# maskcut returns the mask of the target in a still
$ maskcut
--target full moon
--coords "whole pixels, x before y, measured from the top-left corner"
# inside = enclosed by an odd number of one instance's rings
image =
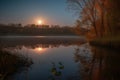
[[[42,25],[43,21],[42,23],[42,20],[39,20],[37,21],[38,25]]]

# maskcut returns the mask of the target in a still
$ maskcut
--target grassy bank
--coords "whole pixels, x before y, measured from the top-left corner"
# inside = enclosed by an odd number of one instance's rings
[[[26,58],[23,56],[12,54],[10,52],[6,51],[0,50],[0,80],[5,80],[7,77],[8,76],[13,74],[18,71],[24,67],[29,67],[32,63],[32,61],[27,58]]]
[[[96,39],[89,41],[90,45],[94,46],[98,46],[110,48],[116,49],[120,49],[120,36],[114,36],[112,37],[105,37]]]

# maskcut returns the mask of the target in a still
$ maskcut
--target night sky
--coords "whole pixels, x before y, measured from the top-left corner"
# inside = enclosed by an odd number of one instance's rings
[[[36,20],[40,19],[44,21],[44,24],[52,25],[56,25],[57,24],[62,26],[67,25],[74,25],[76,17],[75,19],[75,17],[72,13],[67,10],[67,5],[66,0],[0,0],[0,23],[6,23],[4,24],[13,23],[21,23],[25,25],[28,24],[36,24]]]

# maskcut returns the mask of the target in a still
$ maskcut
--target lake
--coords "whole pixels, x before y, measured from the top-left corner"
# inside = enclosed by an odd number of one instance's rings
[[[9,80],[120,80],[120,65],[119,60],[120,62],[120,56],[119,51],[117,51],[101,48],[93,47],[89,45],[84,37],[72,36],[55,36],[57,37],[51,36],[23,36],[4,36],[0,37],[0,48],[1,48],[14,54],[19,54],[24,56],[32,60],[33,64],[29,65],[31,66],[26,68],[26,69],[19,71],[14,74],[7,77],[6,79]]]

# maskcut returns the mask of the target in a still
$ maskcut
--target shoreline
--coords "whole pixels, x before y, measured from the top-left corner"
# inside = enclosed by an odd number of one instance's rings
[[[96,39],[89,41],[89,43],[91,46],[95,46],[107,48],[112,49],[118,49],[116,50],[120,49],[120,36],[116,36],[118,37],[108,37],[97,39]]]

